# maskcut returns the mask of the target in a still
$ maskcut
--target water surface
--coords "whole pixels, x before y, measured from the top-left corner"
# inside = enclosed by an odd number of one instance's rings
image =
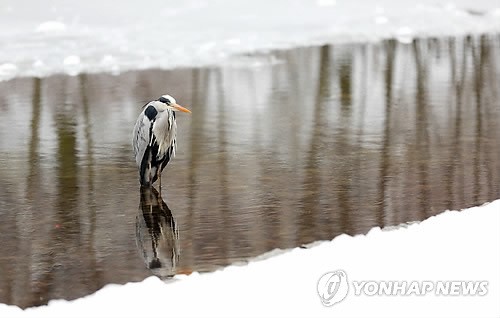
[[[72,299],[92,293],[107,283],[137,282],[154,273],[163,277],[194,271],[209,271],[262,254],[276,248],[290,248],[321,240],[330,240],[340,234],[366,233],[370,228],[421,220],[448,209],[460,209],[500,198],[500,36],[481,36],[461,38],[425,39],[408,44],[391,41],[367,44],[322,46],[236,57],[221,67],[129,72],[116,76],[105,74],[12,79],[0,85],[0,302],[26,307],[45,303],[54,298]],[[179,114],[178,118],[178,154],[164,172],[162,195],[154,191],[141,192],[131,146],[131,132],[142,104],[167,92],[193,111],[192,115]]]

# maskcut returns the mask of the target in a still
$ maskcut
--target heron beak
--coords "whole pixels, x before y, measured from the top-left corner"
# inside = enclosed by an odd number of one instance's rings
[[[191,111],[186,108],[184,108],[184,107],[177,104],[172,104],[174,105],[171,105],[175,110],[187,113],[191,113]]]

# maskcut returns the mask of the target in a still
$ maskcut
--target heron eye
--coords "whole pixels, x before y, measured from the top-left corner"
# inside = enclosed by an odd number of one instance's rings
[[[170,103],[172,102],[168,99],[162,96],[163,97],[161,97],[157,100],[168,105],[172,104]]]

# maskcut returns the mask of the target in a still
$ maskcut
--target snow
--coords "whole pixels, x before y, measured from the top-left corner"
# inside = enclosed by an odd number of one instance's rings
[[[16,65],[11,63],[3,63],[5,64],[0,64],[0,78],[8,80],[9,79],[14,78],[18,71],[18,69]]]
[[[292,317],[356,317],[361,316],[384,317],[499,317],[500,310],[500,199],[491,203],[461,211],[448,211],[420,222],[389,229],[374,228],[366,235],[351,236],[341,235],[328,242],[317,243],[307,249],[299,248],[287,251],[274,251],[253,260],[244,266],[231,266],[216,272],[203,274],[179,275],[172,281],[165,283],[155,277],[149,277],[142,282],[123,285],[108,285],[94,294],[74,301],[54,300],[47,306],[32,308],[23,311],[14,306],[0,305],[0,317],[67,317],[69,313],[74,317],[156,317],[177,316],[238,317],[261,316]],[[355,295],[355,289],[351,286],[344,300],[330,307],[323,306],[317,291],[317,284],[323,274],[342,269],[350,281],[417,281],[430,283],[440,281],[487,281],[487,295],[450,296],[428,293],[424,295]]]
[[[62,32],[66,30],[66,26],[65,24],[58,21],[47,21],[42,23],[36,27],[35,32],[47,33],[52,32]]]
[[[127,1],[119,4],[94,0],[81,2],[54,0],[49,2],[30,0],[4,0],[0,5],[0,65],[14,65],[17,72],[6,71],[0,72],[0,80],[7,80],[15,76],[46,76],[56,73],[75,75],[81,72],[109,72],[116,74],[128,70],[138,70],[148,68],[169,68],[226,63],[234,55],[251,52],[328,43],[377,41],[386,38],[397,38],[405,44],[418,37],[500,32],[500,3],[496,0],[460,0],[443,2],[432,0],[411,1],[385,0],[374,1],[366,0],[351,1],[319,0],[266,0],[244,1],[221,0],[217,1],[199,0],[173,1],[153,0]],[[67,67],[66,59],[71,56],[79,56],[81,62],[78,67]],[[36,60],[44,64],[43,68],[35,67]],[[107,63],[109,55],[113,57],[112,64]]]

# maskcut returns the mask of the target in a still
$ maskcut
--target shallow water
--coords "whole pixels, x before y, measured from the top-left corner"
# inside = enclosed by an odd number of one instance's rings
[[[410,45],[392,41],[369,44],[323,46],[235,57],[221,67],[131,72],[115,76],[105,74],[14,79],[0,84],[0,302],[26,307],[43,304],[54,298],[72,299],[92,293],[107,283],[138,281],[154,273],[163,277],[195,271],[211,271],[223,266],[245,260],[276,248],[291,248],[319,240],[329,240],[340,234],[366,233],[370,228],[421,220],[445,210],[477,205],[500,197],[500,36],[416,40]],[[133,125],[143,103],[168,92],[193,111],[192,115],[178,114],[178,154],[164,172],[162,198],[154,191],[140,190],[130,142]]]

